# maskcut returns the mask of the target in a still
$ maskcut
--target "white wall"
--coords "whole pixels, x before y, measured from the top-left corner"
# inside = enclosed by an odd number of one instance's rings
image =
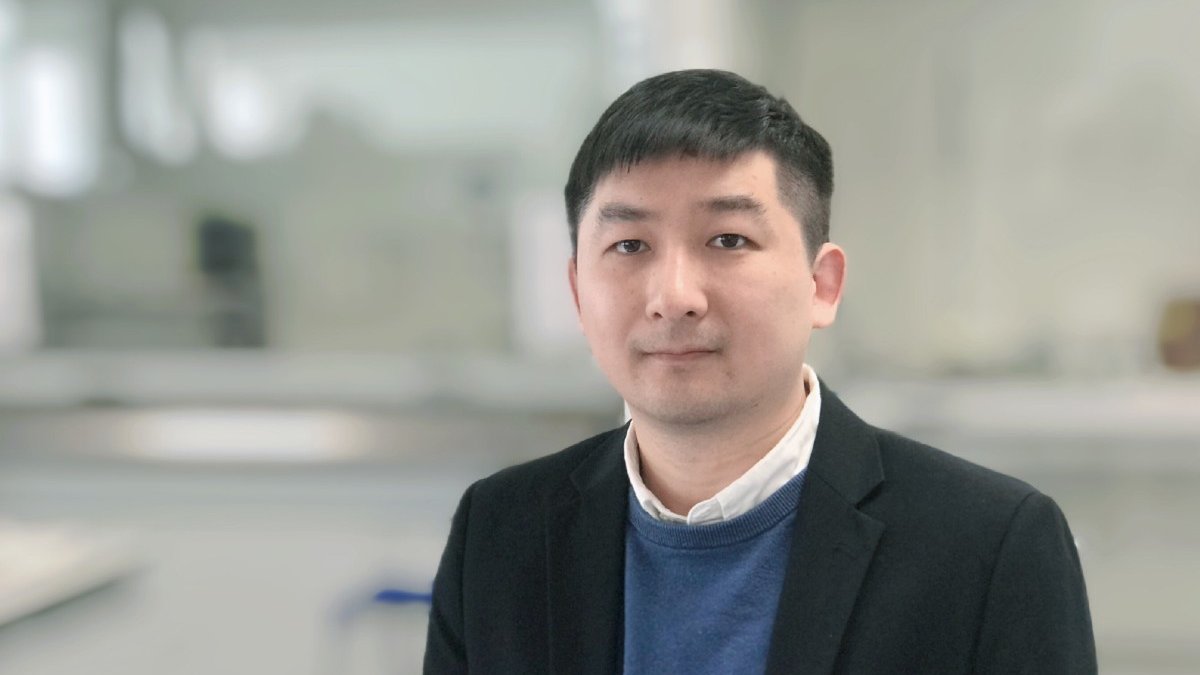
[[[1152,349],[1158,312],[1170,292],[1200,293],[1200,195],[1192,188],[1200,178],[1200,85],[1193,68],[1200,60],[1200,4],[1162,0],[1136,3],[1095,1],[962,3],[937,0],[890,3],[850,1],[808,3],[794,14],[792,40],[776,40],[771,79],[832,143],[839,175],[832,234],[850,250],[851,282],[840,325],[828,341],[846,359],[873,370],[1040,369],[1079,375],[1153,370]]]

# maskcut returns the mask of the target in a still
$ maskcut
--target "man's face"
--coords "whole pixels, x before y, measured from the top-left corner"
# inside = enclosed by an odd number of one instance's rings
[[[673,426],[712,423],[735,416],[755,416],[802,399],[801,369],[812,329],[832,323],[841,291],[844,261],[839,248],[826,244],[814,265],[809,266],[801,224],[780,202],[774,159],[758,151],[722,163],[688,157],[654,160],[611,173],[598,183],[580,223],[577,253],[568,270],[581,325],[600,368],[635,413]]]

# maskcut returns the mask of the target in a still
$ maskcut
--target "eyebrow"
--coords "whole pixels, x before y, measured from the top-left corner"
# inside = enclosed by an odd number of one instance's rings
[[[700,203],[702,209],[711,213],[721,214],[730,213],[743,213],[751,215],[756,221],[760,221],[765,217],[766,209],[762,202],[749,195],[728,195],[711,198]],[[655,219],[659,215],[654,211],[621,202],[607,202],[598,209],[598,222],[601,230],[608,225],[616,223],[639,223]]]
[[[627,204],[618,202],[608,202],[600,208],[598,218],[601,225],[616,222],[641,222],[652,219],[655,215],[652,211]]]
[[[758,219],[766,215],[766,207],[758,200],[748,195],[719,196],[703,203],[705,210],[717,213],[747,213]]]

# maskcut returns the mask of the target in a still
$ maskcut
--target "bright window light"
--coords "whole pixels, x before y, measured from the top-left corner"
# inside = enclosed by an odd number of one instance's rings
[[[132,456],[154,460],[190,462],[260,462],[303,463],[328,462],[349,459],[362,453],[364,434],[362,425],[351,415],[328,411],[248,410],[193,409],[144,412],[129,421],[125,445]]]
[[[148,9],[135,9],[122,16],[119,31],[120,79],[120,116],[124,133],[133,145],[166,163],[181,164],[191,159],[197,148],[197,135],[189,113],[179,99],[176,66],[170,31],[161,15]]]
[[[24,168],[25,182],[35,191],[56,196],[69,196],[82,192],[94,178],[95,165],[94,148],[88,137],[90,110],[85,92],[86,84],[81,62],[66,50],[52,47],[37,47],[29,50],[20,61],[18,69],[18,99],[24,107],[20,120],[25,141]]]

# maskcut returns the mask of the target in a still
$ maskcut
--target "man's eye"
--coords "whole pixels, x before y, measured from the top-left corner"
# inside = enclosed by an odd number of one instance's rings
[[[719,248],[726,249],[736,249],[743,248],[748,242],[745,236],[734,234],[722,234],[713,238],[710,242]]]
[[[623,240],[616,243],[614,247],[617,252],[625,254],[633,254],[642,252],[645,248],[645,242],[638,240]]]

